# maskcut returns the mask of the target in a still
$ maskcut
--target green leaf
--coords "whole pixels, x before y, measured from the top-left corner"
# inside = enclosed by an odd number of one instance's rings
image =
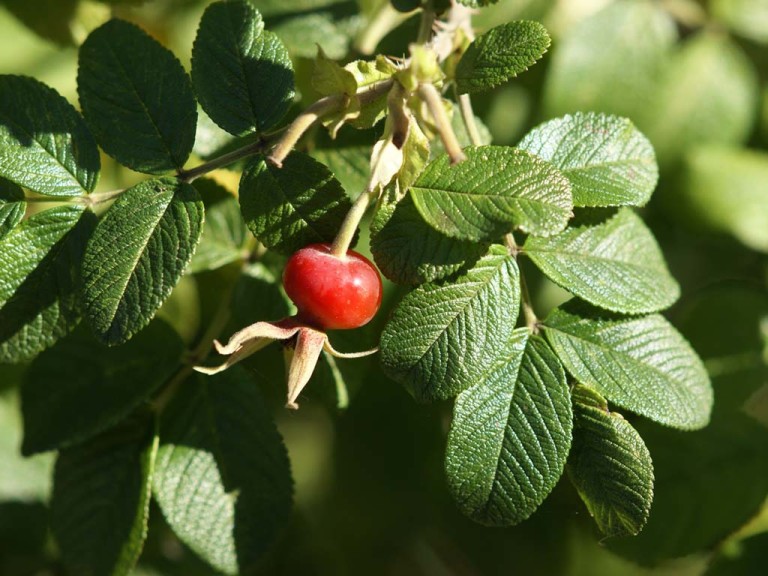
[[[705,426],[709,421],[713,401],[711,384],[701,361],[685,339],[660,314],[630,319],[611,316],[578,303],[569,303],[554,310],[546,319],[543,326],[546,336],[566,368],[580,383],[594,386],[598,392],[617,405],[665,425],[682,429],[696,429]]]
[[[314,58],[319,45],[328,57],[339,60],[344,59],[348,53],[350,42],[354,38],[356,27],[358,23],[357,17],[342,19],[334,16],[333,12],[317,12],[295,13],[291,16],[277,21],[272,27],[273,32],[283,41],[289,53],[295,57],[308,58]]]
[[[313,158],[327,167],[340,182],[344,190],[352,192],[358,192],[365,189],[370,175],[370,166],[371,146],[351,146],[349,147],[338,147],[323,149],[316,149],[310,152]]]
[[[305,154],[294,152],[286,158],[282,168],[277,168],[260,156],[248,166],[242,176],[240,186],[240,204],[243,216],[249,229],[266,247],[289,255],[307,244],[319,242],[332,242],[351,204],[340,184],[326,167]]]
[[[709,32],[702,32],[686,40],[668,62],[660,85],[641,125],[654,146],[661,163],[669,163],[679,158],[684,151],[703,144],[737,144],[746,141],[752,131],[758,107],[759,85],[753,65],[738,45],[724,34]]]
[[[146,536],[152,476],[157,446],[156,437],[152,437],[149,419],[137,416],[80,446],[62,451],[56,463],[51,511],[51,527],[59,545],[64,562],[72,574],[126,576],[131,573],[141,551]]]
[[[468,48],[457,65],[455,73],[456,85],[459,93],[481,92],[502,84],[526,70],[543,56],[550,44],[550,38],[544,26],[535,21],[514,21],[496,27],[477,37]]]
[[[480,8],[488,6],[495,4],[499,0],[457,0],[458,4],[460,4],[472,8]]]
[[[79,329],[36,358],[27,372],[21,389],[22,411],[24,418],[24,438],[21,452],[26,455],[72,445],[100,433],[129,414],[161,386],[179,365],[184,346],[177,334],[165,322],[154,322],[143,332],[124,346],[111,348],[99,343],[84,329]]]
[[[649,200],[658,180],[658,169],[653,148],[650,143],[635,127],[629,119],[589,112],[569,115],[544,123],[528,133],[518,146],[552,163],[566,175],[571,182],[574,206],[613,206],[620,205],[643,206]]]
[[[122,344],[147,325],[180,278],[191,258],[200,236],[203,220],[203,205],[196,190],[190,185],[171,178],[163,178],[143,182],[124,192],[112,206],[100,222],[87,246],[83,261],[82,288],[84,312],[99,340],[109,345]]]
[[[172,53],[135,25],[119,20],[111,20],[91,33],[79,50],[78,92],[84,116],[102,148],[119,162],[136,171],[152,174],[158,174],[182,169],[193,147],[197,120],[197,111],[190,81],[181,64]]]
[[[744,37],[764,44],[768,43],[768,2],[764,0],[710,0],[709,5],[713,16],[737,34]]]
[[[528,237],[523,250],[547,276],[562,287],[594,305],[613,311],[633,314],[655,312],[670,307],[680,295],[679,285],[670,274],[658,245],[641,218],[630,209],[624,207],[612,216],[569,228],[557,236],[546,238]]]
[[[614,2],[572,27],[560,38],[551,60],[544,92],[545,113],[548,117],[557,116],[582,110],[596,110],[634,119],[644,128],[639,118],[645,114],[655,112],[654,105],[663,70],[668,62],[670,50],[677,37],[675,24],[671,17],[658,3],[646,0]]]
[[[39,193],[52,196],[79,196],[92,191],[96,185],[100,168],[98,149],[83,120],[71,104],[51,88],[31,78],[19,76],[0,75],[0,175],[22,186]]]
[[[239,366],[213,377],[199,377],[184,383],[184,394],[178,394],[168,407],[161,421],[161,440],[153,489],[154,495],[167,521],[179,538],[216,569],[228,574],[246,573],[253,568],[289,517],[292,497],[292,483],[286,450],[258,390],[258,386]]]
[[[242,1],[212,3],[203,14],[192,51],[192,77],[201,106],[218,125],[234,135],[242,135],[253,131],[261,132],[275,125],[287,111],[294,97],[293,69],[287,50],[277,36],[265,30],[261,15],[250,3]]]
[[[417,400],[424,401],[450,398],[476,383],[495,361],[498,351],[510,338],[518,316],[520,296],[519,273],[515,261],[502,246],[492,246],[487,254],[463,275],[451,282],[436,284],[425,284],[410,292],[398,305],[381,336],[381,359],[384,370],[389,376],[405,385]]]
[[[675,208],[688,220],[699,227],[729,234],[751,249],[768,252],[768,206],[764,185],[768,178],[768,153],[743,149],[730,149],[711,147],[701,147],[686,155],[682,182],[676,200],[682,205],[682,209]]]
[[[718,398],[711,424],[702,430],[684,434],[641,421],[637,423],[638,430],[653,457],[656,478],[653,505],[648,523],[639,536],[614,540],[610,544],[611,549],[643,565],[657,565],[662,559],[682,557],[720,546],[725,538],[745,525],[759,513],[768,495],[768,430],[739,411],[720,406],[720,392],[727,392],[727,386],[739,384],[737,378],[719,383],[724,387],[716,389]]]
[[[20,362],[30,359],[68,333],[79,321],[71,270],[78,264],[84,240],[84,231],[90,223],[89,212],[84,217],[83,208],[71,205],[57,207],[39,213],[22,222],[0,241],[0,270],[2,277],[0,284],[0,362]]]
[[[5,236],[16,226],[21,222],[26,210],[26,203],[23,191],[20,187],[0,177],[0,241]]]
[[[621,415],[610,411],[604,398],[589,386],[577,385],[573,391],[574,425],[572,445],[567,468],[569,476],[590,513],[605,536],[609,537],[639,534],[648,519],[653,498],[653,466],[650,454],[639,434]]]
[[[487,371],[482,380],[458,396],[447,444],[445,467],[449,488],[460,509],[472,519],[483,524],[497,526],[514,525],[528,518],[544,500],[562,475],[571,442],[572,412],[569,391],[562,366],[546,343],[537,336],[529,337],[527,328],[517,330],[498,358],[498,363]]]
[[[473,264],[488,250],[488,244],[452,238],[444,235],[426,223],[416,209],[409,193],[401,201],[382,204],[377,211],[371,224],[371,251],[378,267],[385,276],[396,283],[414,285],[436,281],[456,273]]]
[[[320,47],[314,63],[314,67],[311,80],[313,88],[321,95],[325,96],[333,94],[344,93],[350,96],[356,95],[357,87],[357,83],[354,74],[326,56]]]
[[[200,240],[189,267],[189,271],[195,273],[207,270],[214,270],[232,262],[243,259],[247,253],[245,247],[248,237],[247,230],[242,219],[239,205],[236,198],[221,186],[211,179],[202,178],[195,181],[194,186],[206,200],[205,217],[205,223]]]
[[[466,160],[452,167],[448,155],[442,155],[429,164],[411,188],[414,203],[426,221],[437,230],[451,237],[474,241],[493,240],[515,228],[531,234],[547,236],[563,230],[571,216],[572,202],[570,185],[567,179],[552,165],[524,151],[508,147],[482,146],[465,148]]]

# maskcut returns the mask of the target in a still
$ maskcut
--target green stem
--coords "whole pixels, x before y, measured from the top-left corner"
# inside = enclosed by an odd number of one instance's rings
[[[434,85],[428,83],[424,83],[419,85],[418,91],[419,95],[426,104],[434,120],[438,132],[442,140],[447,153],[451,159],[451,163],[454,164],[461,162],[466,158],[456,137],[444,108],[442,98]]]
[[[319,99],[307,108],[290,124],[276,144],[268,158],[271,163],[278,167],[282,167],[282,163],[304,133],[320,118],[330,113],[341,109],[348,97],[346,94],[335,94]]]
[[[373,190],[364,190],[358,197],[352,207],[347,214],[331,246],[331,253],[335,256],[341,258],[345,257],[360,223],[377,188]]]
[[[460,94],[456,91],[457,98],[463,123],[472,144],[478,146],[482,144],[481,138],[478,129],[469,94]]]
[[[355,42],[355,46],[356,50],[365,55],[372,55],[380,41],[390,32],[397,27],[403,22],[408,19],[410,15],[399,12],[393,8],[388,0],[382,3],[380,9],[368,19],[368,23],[362,30]]]
[[[178,174],[178,178],[184,182],[190,183],[199,177],[217,169],[221,168],[247,157],[263,152],[268,147],[269,142],[260,138],[259,140],[210,160],[203,164],[188,170],[181,170]]]
[[[521,291],[521,303],[527,328],[534,334],[539,334],[539,321],[533,308],[532,301],[525,277],[521,270],[519,270],[520,285]],[[517,260],[521,250],[517,244],[512,233],[507,233],[504,238],[504,242],[510,254]]]
[[[433,4],[433,0],[427,0],[423,6],[422,11],[419,30],[417,38],[417,44],[425,44],[430,40],[432,33],[432,29],[435,21],[436,15]]]

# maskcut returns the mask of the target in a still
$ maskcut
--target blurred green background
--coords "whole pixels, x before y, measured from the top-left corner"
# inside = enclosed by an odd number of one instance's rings
[[[262,574],[485,576],[490,575],[765,575],[768,562],[768,322],[768,0],[501,0],[473,18],[479,31],[516,18],[542,20],[554,41],[544,61],[510,84],[475,99],[475,110],[498,143],[514,145],[529,128],[546,119],[582,109],[626,115],[653,141],[662,171],[659,187],[644,213],[682,287],[682,297],[668,314],[704,359],[715,386],[716,406],[711,425],[698,433],[671,431],[629,415],[650,448],[656,472],[656,494],[649,524],[637,538],[603,541],[566,477],[531,519],[511,529],[490,529],[473,524],[455,509],[443,481],[443,451],[451,404],[420,406],[398,385],[382,376],[375,359],[339,366],[352,391],[349,408],[337,411],[323,396],[333,377],[320,373],[314,378],[317,391],[296,414],[281,409],[282,374],[269,372],[280,352],[266,350],[249,365],[261,375],[289,449],[297,487],[293,524],[265,560]],[[50,84],[76,105],[77,43],[113,14],[136,22],[176,53],[187,68],[197,24],[206,0],[0,0],[0,74],[27,74]],[[393,56],[404,55],[418,25],[418,16],[397,14],[386,0],[252,0],[294,55],[299,93],[296,111],[315,99],[308,81],[318,42],[329,56],[346,62],[371,49]],[[46,527],[52,456],[20,458],[21,425],[16,390],[26,367],[1,366],[0,371],[0,576],[64,574]],[[152,512],[149,538],[136,575],[196,576],[213,572],[173,537],[157,509]],[[203,276],[183,280],[162,313],[189,342],[199,331],[216,278]],[[331,163],[330,146],[371,146],[377,133],[344,129],[334,145],[319,131],[313,139],[314,153]],[[566,296],[531,268],[534,300],[542,315]],[[132,184],[138,176],[106,160],[99,189],[107,190]],[[220,131],[201,120],[195,153],[202,159],[224,144]],[[361,341],[374,343],[386,309],[375,326],[333,338],[340,349],[358,349]],[[356,171],[341,163],[339,178],[354,188]],[[216,177],[225,187],[236,188],[237,175],[222,170]],[[387,306],[398,300],[398,289],[388,285]]]

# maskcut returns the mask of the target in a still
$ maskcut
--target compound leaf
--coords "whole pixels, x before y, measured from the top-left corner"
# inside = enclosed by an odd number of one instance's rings
[[[572,186],[573,201],[575,206],[611,206],[622,205],[643,206],[649,200],[658,180],[658,169],[652,144],[635,127],[629,119],[595,113],[579,113],[548,121],[535,128],[520,142],[519,147],[552,163],[568,177]]]
[[[528,237],[524,251],[548,277],[568,291],[597,306],[613,311],[633,314],[654,312],[667,308],[676,301],[680,292],[678,284],[670,274],[658,245],[641,218],[625,207],[607,219],[569,228],[556,236],[546,238]]]
[[[641,531],[648,519],[653,498],[653,466],[650,454],[638,432],[620,415],[609,411],[607,401],[589,386],[577,385],[572,392],[574,416],[573,440],[567,468],[570,479],[602,532],[607,537],[635,535]]]
[[[26,210],[26,203],[23,191],[22,189],[10,181],[0,178],[0,241],[5,236],[16,226],[21,222]]]
[[[90,225],[92,213],[84,213],[82,207],[69,205],[53,208],[34,215],[17,226],[0,241],[0,330],[0,362],[19,362],[30,359],[68,333],[79,321],[71,269],[79,262],[85,235],[83,231]]]
[[[474,263],[488,250],[488,244],[450,238],[427,224],[416,209],[409,193],[400,202],[383,204],[378,209],[371,225],[371,250],[377,265],[385,276],[396,283],[414,285],[436,281],[451,275]]]
[[[26,188],[45,195],[66,197],[79,196],[92,191],[97,183],[100,164],[97,146],[81,117],[70,103],[53,89],[32,78],[0,74],[0,175]]]
[[[79,53],[78,92],[84,116],[102,148],[119,162],[136,171],[152,174],[158,174],[182,169],[193,147],[197,120],[197,110],[190,80],[180,63],[172,53],[135,25],[119,20],[111,20],[92,32],[83,44]]]
[[[215,123],[234,135],[243,135],[252,131],[261,132],[273,126],[285,114],[294,97],[294,84],[292,64],[286,48],[276,35],[265,30],[261,15],[250,3],[242,1],[217,2],[210,5],[203,14],[192,51],[192,79],[202,107]]]
[[[491,241],[515,228],[534,235],[551,235],[564,229],[571,215],[572,205],[570,183],[554,166],[522,150],[497,146],[466,147],[467,160],[450,167],[450,158],[443,154],[430,163],[411,188],[414,203],[425,220],[438,231],[455,238],[478,241],[487,240]]]
[[[28,370],[21,390],[22,412],[24,419],[24,433],[22,453],[28,455],[43,451],[69,446],[100,433],[129,414],[165,382],[178,366],[184,347],[178,335],[164,322],[156,321],[123,347],[108,347],[98,342],[84,329],[79,329],[37,357]]]
[[[262,157],[258,158],[249,165],[243,174],[240,185],[240,204],[243,216],[249,229],[267,248],[289,254],[311,243],[332,241],[351,206],[350,202],[341,185],[327,168],[309,156],[295,151],[285,159],[282,168],[277,168]]]
[[[492,246],[487,254],[463,275],[451,282],[421,285],[407,295],[396,308],[381,337],[381,360],[387,374],[404,384],[417,400],[424,401],[449,398],[471,386],[487,371],[512,334],[518,315],[520,297],[519,274],[515,261],[502,246]]]
[[[191,258],[201,233],[204,209],[196,188],[172,178],[163,178],[143,182],[124,192],[112,206],[100,222],[87,246],[83,261],[82,288],[84,311],[99,340],[109,345],[122,344],[147,325],[180,278]]]
[[[701,361],[686,340],[660,315],[631,318],[614,317],[577,302],[567,304],[556,309],[548,316],[543,325],[546,336],[568,371],[581,383],[591,385],[602,395],[617,405],[665,425],[682,429],[698,429],[708,424],[713,401],[712,389],[708,375]]]
[[[146,537],[152,475],[157,447],[157,443],[151,432],[150,419],[141,415],[133,418],[82,445],[61,451],[55,467],[53,494],[51,508],[51,527],[60,547],[63,559],[72,574],[126,576],[132,573]]]
[[[479,92],[492,88],[506,82],[526,70],[543,56],[550,44],[550,38],[544,26],[535,21],[514,21],[496,27],[476,38],[468,48],[456,67],[455,76],[458,93]]]
[[[474,520],[487,525],[502,526],[517,524],[530,516],[552,490],[563,473],[571,441],[572,415],[570,396],[563,368],[549,346],[540,337],[528,336],[528,329],[517,329],[494,367],[488,370],[481,380],[458,396],[447,444],[445,465],[449,488],[460,509]]]
[[[292,496],[292,481],[287,453],[257,386],[245,371],[236,366],[217,376],[191,379],[185,383],[184,393],[176,396],[163,414],[160,430],[161,436],[153,493],[167,521],[181,540],[218,570],[228,574],[246,572],[252,568],[286,522],[290,513]]]

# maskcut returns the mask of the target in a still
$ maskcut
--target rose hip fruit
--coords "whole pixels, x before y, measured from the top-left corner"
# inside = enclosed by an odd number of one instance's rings
[[[286,292],[298,309],[298,318],[320,329],[348,329],[360,327],[370,321],[380,307],[382,296],[382,282],[377,269],[367,258],[352,250],[347,251],[346,256],[338,257],[332,254],[330,244],[312,244],[299,250],[290,257],[283,272],[283,284]]]

